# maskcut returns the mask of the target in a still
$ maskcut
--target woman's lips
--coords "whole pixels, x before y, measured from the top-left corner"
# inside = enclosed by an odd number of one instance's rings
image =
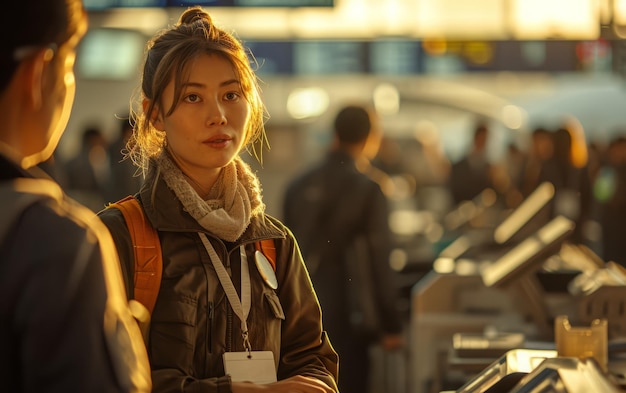
[[[215,136],[207,139],[202,143],[217,147],[224,146],[229,143],[232,139],[231,137],[225,135],[221,135],[219,136]]]

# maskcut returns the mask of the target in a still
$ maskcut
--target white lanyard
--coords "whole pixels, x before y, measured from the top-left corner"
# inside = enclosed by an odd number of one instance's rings
[[[224,266],[210,242],[204,233],[198,232],[202,242],[208,253],[226,295],[235,313],[241,321],[241,327],[244,346],[246,350],[251,351],[251,347],[248,335],[247,319],[251,306],[251,290],[249,270],[244,246],[240,245],[241,265],[241,301],[229,275]]]

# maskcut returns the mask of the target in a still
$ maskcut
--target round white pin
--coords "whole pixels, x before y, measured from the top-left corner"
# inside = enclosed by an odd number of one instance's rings
[[[278,284],[276,276],[272,266],[265,255],[261,252],[257,250],[255,253],[255,262],[258,269],[262,277],[269,287],[273,289],[278,289]]]

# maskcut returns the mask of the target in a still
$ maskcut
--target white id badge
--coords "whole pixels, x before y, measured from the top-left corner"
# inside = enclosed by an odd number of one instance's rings
[[[230,375],[233,382],[251,382],[259,384],[265,384],[277,381],[273,352],[271,351],[247,351],[243,352],[225,352],[223,355],[225,374]]]

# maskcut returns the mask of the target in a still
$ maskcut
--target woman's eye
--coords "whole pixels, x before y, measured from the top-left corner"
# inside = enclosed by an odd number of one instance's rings
[[[233,101],[231,100],[236,100],[240,95],[236,92],[228,92],[230,93],[226,93],[225,96],[226,100]]]
[[[198,95],[194,94],[190,94],[185,97],[186,101],[191,102],[198,102],[200,99]]]

